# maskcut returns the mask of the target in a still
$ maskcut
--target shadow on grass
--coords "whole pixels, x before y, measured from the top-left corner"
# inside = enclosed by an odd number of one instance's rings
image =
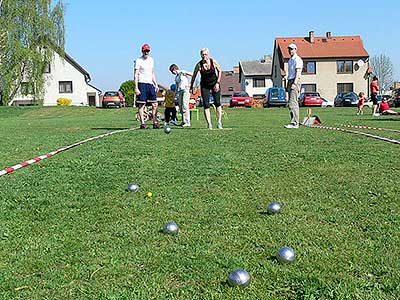
[[[122,130],[131,129],[128,127],[117,127],[113,128],[109,127],[97,127],[93,128],[90,129],[94,130],[111,130],[113,131],[118,130]]]

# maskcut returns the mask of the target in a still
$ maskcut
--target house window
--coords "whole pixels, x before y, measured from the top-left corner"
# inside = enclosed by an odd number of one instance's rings
[[[354,73],[353,72],[353,61],[337,61],[337,73],[348,74]]]
[[[233,87],[228,87],[228,91],[233,91],[234,90]]]
[[[353,83],[338,83],[337,86],[337,93],[344,93],[353,92]]]
[[[21,94],[25,96],[28,95],[30,95],[34,94],[34,84],[30,82],[22,82],[21,85]]]
[[[301,92],[315,92],[317,91],[316,86],[316,84],[302,84],[301,87]]]
[[[48,73],[47,74],[51,73],[51,69],[50,64],[47,64],[44,69],[44,73]]]
[[[253,87],[256,88],[265,87],[265,78],[261,77],[256,77],[254,78],[253,79]]]
[[[303,74],[316,74],[316,62],[314,61],[305,61],[303,65],[302,75]]]
[[[60,81],[59,84],[59,93],[72,93],[73,91],[72,85],[72,81]]]

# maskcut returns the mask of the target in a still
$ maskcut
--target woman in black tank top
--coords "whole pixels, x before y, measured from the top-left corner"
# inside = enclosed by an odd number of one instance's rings
[[[196,78],[198,72],[200,72],[201,80],[200,79],[201,96],[203,101],[204,111],[205,116],[209,129],[212,129],[212,126],[210,114],[210,94],[212,94],[214,101],[213,105],[216,107],[218,121],[217,126],[218,129],[222,129],[222,123],[221,116],[222,116],[220,83],[221,77],[221,69],[217,61],[209,57],[209,51],[206,47],[200,51],[202,60],[197,63],[194,70],[191,82],[190,90],[193,95],[193,85]]]

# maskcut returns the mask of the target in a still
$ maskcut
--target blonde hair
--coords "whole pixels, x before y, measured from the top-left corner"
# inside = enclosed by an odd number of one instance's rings
[[[208,48],[202,48],[200,51],[200,55],[204,52],[208,52],[209,53],[210,52]]]

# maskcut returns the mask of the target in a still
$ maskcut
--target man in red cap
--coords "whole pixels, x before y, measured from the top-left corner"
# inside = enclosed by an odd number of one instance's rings
[[[135,60],[134,74],[135,88],[135,93],[137,97],[136,102],[138,105],[138,111],[140,123],[140,128],[143,129],[147,128],[147,127],[144,121],[144,108],[147,103],[151,103],[152,107],[153,127],[154,129],[158,129],[161,127],[157,121],[157,112],[158,104],[156,96],[156,92],[158,91],[158,85],[156,81],[154,70],[154,62],[153,58],[149,56],[150,51],[150,47],[148,44],[144,44],[141,49],[143,55]]]

